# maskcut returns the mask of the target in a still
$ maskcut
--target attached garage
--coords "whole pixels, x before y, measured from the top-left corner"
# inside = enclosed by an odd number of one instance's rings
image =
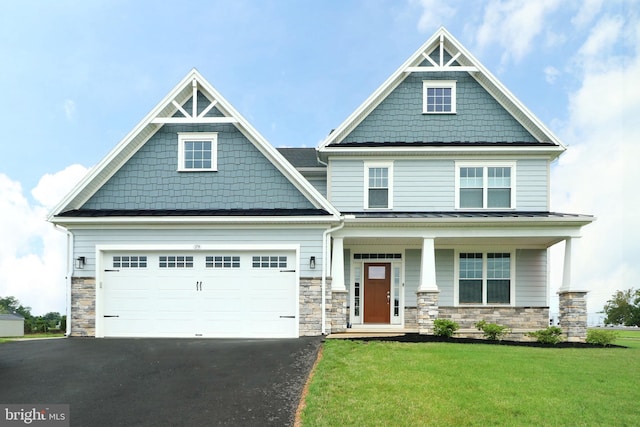
[[[100,250],[96,307],[96,337],[221,337],[274,338],[298,337],[298,286],[297,249],[254,249],[142,250],[120,249]]]

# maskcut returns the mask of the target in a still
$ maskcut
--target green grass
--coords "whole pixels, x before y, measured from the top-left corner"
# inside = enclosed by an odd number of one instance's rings
[[[324,344],[323,354],[310,385],[302,418],[302,426],[419,426],[554,425],[558,426],[601,425],[629,426],[638,424],[637,405],[640,393],[640,335],[621,335],[619,343],[633,348],[561,349],[439,343],[394,343],[329,340]]]
[[[63,337],[66,335],[62,332],[58,332],[54,333],[48,332],[47,333],[43,333],[25,334],[24,336],[14,337],[0,337],[0,343],[5,342],[12,341],[18,339],[29,339],[46,338]]]

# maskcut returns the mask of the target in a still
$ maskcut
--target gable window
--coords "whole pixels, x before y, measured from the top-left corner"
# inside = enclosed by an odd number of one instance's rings
[[[392,163],[365,163],[365,208],[372,209],[390,209],[392,206],[392,178],[393,172]]]
[[[423,81],[423,113],[428,114],[449,114],[456,113],[456,81],[443,81],[437,80],[435,81]]]
[[[458,264],[458,304],[492,305],[511,304],[512,298],[512,281],[511,274],[512,258],[511,253],[459,253]]]
[[[456,208],[467,209],[505,209],[514,208],[514,177],[515,163],[499,163],[488,165],[461,163],[456,165]]]
[[[178,171],[188,172],[189,171],[217,171],[217,133],[178,133],[178,139],[179,143],[178,152]]]

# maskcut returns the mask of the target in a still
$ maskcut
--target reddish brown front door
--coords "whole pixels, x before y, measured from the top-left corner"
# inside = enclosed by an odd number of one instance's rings
[[[390,323],[390,264],[386,263],[366,263],[365,268],[364,293],[364,323]]]

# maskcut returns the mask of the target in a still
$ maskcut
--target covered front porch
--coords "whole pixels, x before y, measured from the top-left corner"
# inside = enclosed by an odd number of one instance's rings
[[[580,228],[587,219],[543,216],[532,218],[525,222],[518,216],[498,223],[495,218],[471,217],[440,220],[429,218],[418,221],[377,221],[354,218],[332,234],[331,255],[331,333],[433,333],[433,320],[446,317],[460,324],[459,336],[477,337],[479,333],[473,325],[481,320],[511,327],[513,339],[522,339],[525,333],[548,326],[550,290],[548,248],[560,242],[565,242],[564,279],[560,292],[561,326],[570,341],[583,340],[586,335],[586,292],[576,289],[571,282],[571,270]]]

